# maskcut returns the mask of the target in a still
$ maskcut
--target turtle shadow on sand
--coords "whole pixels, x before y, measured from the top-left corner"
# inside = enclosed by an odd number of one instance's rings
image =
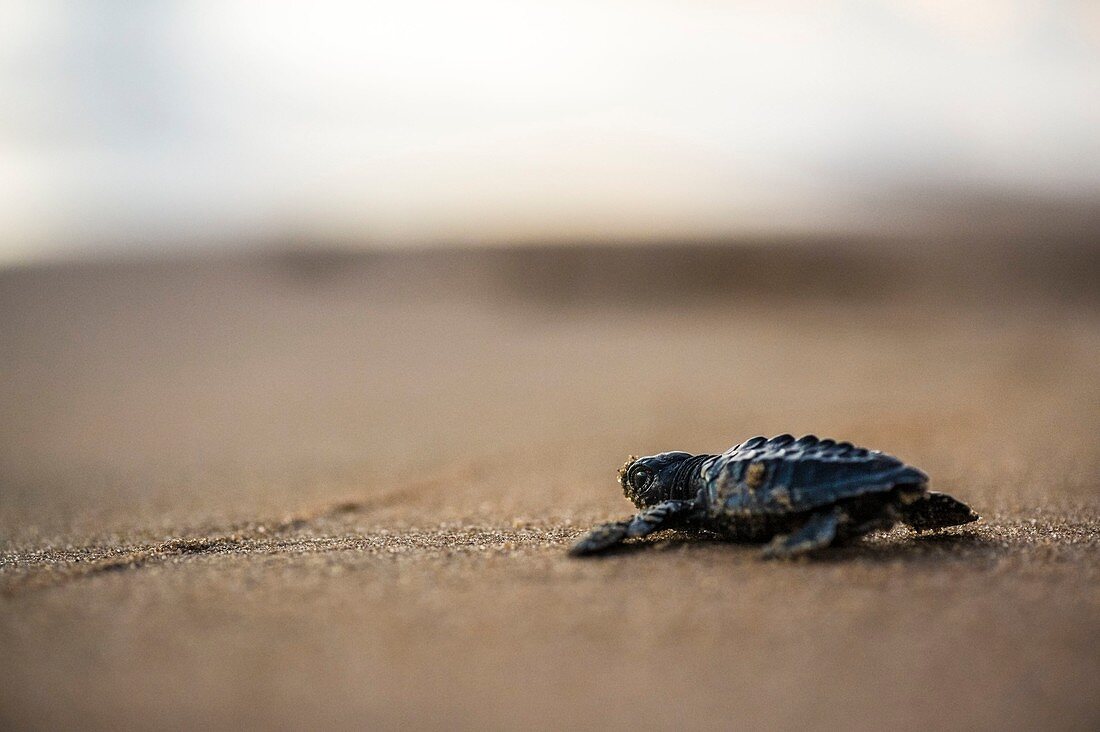
[[[885,563],[939,563],[958,562],[989,558],[997,554],[1005,554],[1005,547],[1001,544],[973,532],[915,533],[883,541],[874,539],[857,541],[813,553],[808,557],[812,561],[827,563],[837,563],[849,561],[863,561]]]
[[[972,531],[929,533],[908,532],[904,535],[872,536],[817,550],[795,558],[794,563],[836,564],[850,562],[933,564],[957,562],[989,558],[1011,551],[1002,544]],[[765,543],[733,542],[717,533],[699,531],[693,532],[668,531],[654,537],[623,543],[604,551],[601,556],[610,557],[648,553],[658,555],[672,551],[683,552],[710,551],[716,548],[755,560],[759,559]],[[793,563],[789,561],[770,562],[779,566]]]

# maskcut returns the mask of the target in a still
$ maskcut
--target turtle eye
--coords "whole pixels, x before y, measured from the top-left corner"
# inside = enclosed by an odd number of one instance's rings
[[[652,478],[652,473],[647,470],[641,470],[634,474],[633,482],[636,488],[639,489],[646,487]]]

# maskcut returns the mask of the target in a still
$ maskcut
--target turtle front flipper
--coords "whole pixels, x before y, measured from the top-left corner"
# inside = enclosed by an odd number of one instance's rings
[[[836,539],[841,517],[838,509],[814,513],[802,527],[790,534],[777,536],[762,550],[761,554],[764,559],[790,559],[831,545]]]
[[[570,548],[569,553],[573,556],[585,556],[601,552],[622,542],[627,537],[627,530],[634,519],[626,519],[626,520],[603,524],[591,530]]]
[[[965,524],[978,520],[979,516],[966,504],[944,493],[929,492],[922,495],[914,501],[899,507],[902,521],[917,531],[926,531]]]
[[[598,553],[619,544],[626,539],[645,536],[659,530],[681,525],[692,516],[696,507],[694,501],[672,500],[659,503],[643,511],[631,519],[604,524],[590,531],[570,548],[570,554],[574,556],[583,556]]]

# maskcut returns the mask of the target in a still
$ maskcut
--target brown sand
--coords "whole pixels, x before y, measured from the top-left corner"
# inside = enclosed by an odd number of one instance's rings
[[[216,261],[69,265],[0,273],[0,726],[31,728],[365,727],[482,728],[817,728],[1098,729],[1100,722],[1100,317],[1095,254],[995,252],[925,255],[834,251],[702,249],[283,257]],[[667,535],[636,549],[593,561],[568,560],[563,550],[587,525],[628,513],[613,477],[625,454],[675,449],[716,451],[753,434],[785,431],[835,436],[899,454],[982,513],[982,524],[923,539],[901,528],[807,562],[760,563],[753,548]]]

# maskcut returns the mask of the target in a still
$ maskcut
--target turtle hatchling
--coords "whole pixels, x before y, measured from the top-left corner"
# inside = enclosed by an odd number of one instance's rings
[[[971,523],[979,518],[967,505],[948,495],[927,490],[928,478],[923,472],[885,453],[809,435],[797,439],[786,433],[773,438],[753,437],[720,455],[668,452],[641,458],[631,457],[619,472],[619,480],[626,496],[641,510],[635,517],[596,527],[571,548],[571,555],[593,555],[625,541],[668,528],[697,529],[715,532],[733,541],[768,542],[761,553],[766,558],[792,558],[860,537],[872,531],[889,529],[900,521],[920,532]]]

